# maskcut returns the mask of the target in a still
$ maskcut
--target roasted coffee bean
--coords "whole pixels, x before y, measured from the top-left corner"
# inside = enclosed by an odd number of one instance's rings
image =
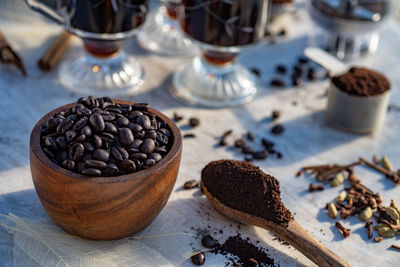
[[[301,78],[296,75],[292,75],[292,85],[298,87],[296,86],[300,86],[301,84]]]
[[[93,159],[102,161],[107,162],[109,161],[109,152],[107,150],[101,149],[96,149],[92,154]]]
[[[75,113],[77,113],[77,110],[80,108],[85,108],[85,106],[84,105],[80,103],[76,103],[72,108],[72,112]]]
[[[299,77],[301,77],[303,73],[303,69],[301,65],[299,66],[300,65],[295,65],[293,68],[293,70],[294,74],[298,76]]]
[[[122,128],[120,129],[119,130],[118,137],[121,144],[125,145],[129,145],[133,143],[134,141],[134,137],[131,130],[128,128]]]
[[[283,154],[280,152],[276,152],[276,155],[278,159],[279,159],[283,158]]]
[[[61,162],[67,159],[69,159],[69,156],[67,151],[63,151],[61,154],[57,154],[59,155],[59,161]]]
[[[132,109],[141,110],[148,110],[150,108],[150,104],[146,103],[136,103],[132,105]]]
[[[298,58],[298,63],[303,64],[305,64],[309,62],[309,59],[307,58],[308,57],[302,56]]]
[[[99,138],[101,137],[97,135],[93,135],[92,138],[92,144],[93,144],[95,148],[101,148],[103,144],[103,142],[101,138]]]
[[[66,118],[70,118],[73,122],[76,122],[78,120],[78,116],[74,114],[72,115],[70,115]]]
[[[287,70],[287,68],[283,65],[277,65],[276,68],[276,72],[280,73],[281,74],[285,74]]]
[[[92,111],[90,109],[86,108],[78,108],[76,114],[77,112],[77,115],[82,117],[83,116],[87,116],[87,117],[91,115],[92,113]]]
[[[113,134],[105,132],[101,132],[103,133],[99,133],[100,138],[103,140],[103,146],[106,143],[110,143],[114,142],[115,136]]]
[[[44,143],[47,148],[53,151],[57,151],[58,149],[56,141],[55,142],[54,138],[50,137],[46,137]]]
[[[118,161],[121,161],[127,159],[129,156],[128,152],[122,147],[112,147],[111,150],[111,154],[114,159]]]
[[[105,126],[104,120],[102,116],[98,113],[95,113],[91,115],[89,119],[90,124],[91,124],[95,131],[100,132],[102,132],[104,130]]]
[[[97,160],[85,160],[85,165],[88,167],[99,169],[104,169],[108,166],[107,165],[105,162]]]
[[[194,255],[191,258],[192,263],[196,265],[203,265],[205,262],[205,254],[202,252],[199,253]]]
[[[160,143],[160,144],[167,145],[169,142],[169,138],[165,135],[161,133],[157,133],[156,141]]]
[[[261,76],[261,73],[259,69],[254,67],[255,68],[250,68],[249,70],[254,74],[259,77]]]
[[[126,117],[122,116],[120,116],[117,121],[117,124],[121,127],[127,126],[130,122],[129,121]]]
[[[283,125],[278,124],[274,126],[271,129],[271,133],[275,135],[279,135],[283,133],[284,132],[284,128]]]
[[[151,122],[149,117],[145,115],[141,115],[136,117],[136,123],[143,127],[143,129],[147,130],[150,129],[151,125]]]
[[[307,78],[311,81],[317,80],[315,79],[317,78],[316,73],[314,68],[309,68],[309,69],[307,73]]]
[[[86,168],[82,170],[82,174],[90,176],[101,176],[101,171],[99,169],[91,168]]]
[[[154,159],[147,159],[143,162],[143,166],[142,166],[144,169],[154,166],[156,162]]]
[[[139,124],[129,123],[128,126],[129,130],[130,128],[132,132],[135,133],[139,132],[143,130],[143,127],[140,125]]]
[[[280,118],[281,114],[281,111],[279,110],[273,110],[271,116],[273,120],[275,120],[279,118]]]
[[[83,160],[92,160],[93,159],[91,154],[89,153],[84,153]]]
[[[53,130],[57,129],[58,124],[62,121],[61,120],[60,118],[52,118],[48,120],[47,121],[45,125],[49,130]]]
[[[79,161],[81,162],[76,163],[76,167],[75,171],[79,173],[83,173],[82,172],[85,167],[85,165],[83,161]]]
[[[237,139],[236,141],[235,139],[234,145],[236,148],[240,148],[244,146],[246,142],[244,139]]]
[[[79,161],[83,157],[85,149],[84,148],[83,144],[79,143],[76,143],[70,148],[69,153],[71,159],[75,161]]]
[[[119,173],[119,169],[115,163],[111,163],[107,165],[106,170],[105,168],[102,172],[103,175],[108,176],[114,176],[118,174]]]
[[[93,152],[95,150],[94,146],[90,143],[89,142],[85,142],[84,144],[85,150],[89,152]]]
[[[139,149],[141,144],[143,143],[143,140],[139,139],[137,139],[131,144],[130,148],[137,149]]]
[[[143,143],[142,143],[140,147],[140,151],[142,151],[144,153],[149,154],[153,152],[155,147],[155,143],[153,139],[148,138],[146,139],[145,139]]]
[[[109,122],[105,122],[105,126],[104,131],[112,134],[115,135],[117,134],[117,129],[116,127],[113,123]]]
[[[249,141],[253,141],[254,140],[254,136],[251,132],[247,132],[246,136]]]
[[[261,141],[262,145],[266,148],[272,148],[275,144],[271,141],[267,140],[266,138],[262,138]]]
[[[252,147],[245,145],[241,147],[241,152],[244,154],[252,154],[254,151]]]
[[[65,150],[67,147],[67,141],[65,137],[64,136],[60,136],[55,139],[57,140],[55,140],[57,144],[60,149]]]
[[[65,159],[62,163],[62,164],[66,169],[73,170],[75,169],[75,162],[73,160]]]
[[[70,142],[75,138],[77,134],[76,131],[72,130],[70,130],[66,132],[65,135],[66,138],[68,142]]]
[[[284,81],[279,79],[272,79],[270,83],[271,86],[276,87],[284,87],[286,86]]]
[[[197,118],[193,117],[189,119],[189,125],[192,127],[196,127],[200,125],[200,120]]]
[[[137,116],[143,115],[144,114],[140,111],[135,110],[135,111],[130,112],[127,118],[130,120],[134,120]]]
[[[264,150],[259,150],[261,151],[257,151],[252,154],[254,159],[261,160],[266,159],[268,156],[268,152]]]
[[[76,139],[72,141],[71,144],[79,143],[83,143],[86,139],[86,136],[83,134],[79,135],[79,136],[75,138]]]
[[[178,122],[182,120],[183,118],[183,116],[175,112],[173,114],[173,120],[176,122]]]
[[[51,150],[47,148],[43,148],[43,152],[51,159],[54,159],[55,157],[55,156]]]
[[[157,132],[154,130],[150,130],[146,132],[144,138],[149,138],[155,140],[156,140],[157,136]]]
[[[214,248],[218,246],[218,242],[212,237],[209,235],[205,235],[201,240],[202,245],[207,248]]]
[[[149,159],[153,159],[157,162],[161,160],[162,159],[162,155],[158,153],[152,153],[149,157]]]
[[[171,133],[168,129],[164,128],[161,128],[157,131],[159,132],[167,136],[167,137],[171,137]]]
[[[75,124],[73,128],[76,131],[78,131],[84,128],[86,125],[88,121],[88,117],[83,117],[79,119]]]
[[[124,160],[120,162],[119,167],[121,169],[127,172],[134,172],[136,170],[136,166],[134,162],[133,161],[128,159],[129,160]]]
[[[67,131],[72,127],[74,123],[72,119],[71,118],[68,118],[64,119],[58,124],[57,129],[57,133],[62,135],[63,134]]]
[[[85,126],[81,131],[81,133],[85,135],[86,137],[90,137],[92,135],[92,131],[90,127],[89,126]]]
[[[129,158],[132,160],[136,160],[143,161],[147,159],[147,154],[143,153],[133,153],[131,154],[130,154]]]
[[[104,121],[113,121],[117,118],[116,117],[113,113],[108,112],[104,112],[102,115]]]
[[[167,148],[164,146],[159,146],[161,147],[156,147],[153,152],[159,153],[162,154],[162,155],[167,153]]]
[[[119,107],[115,105],[111,105],[105,108],[105,110],[109,112],[111,112],[117,114],[121,114],[122,112],[119,108]]]
[[[143,139],[145,135],[145,130],[143,130],[134,134],[135,139]]]
[[[190,138],[194,138],[197,136],[195,134],[191,133],[187,133],[183,135],[183,138],[187,139]]]
[[[188,180],[190,181],[186,181],[183,186],[183,189],[188,190],[188,189],[192,189],[198,187],[198,183],[194,180]]]
[[[121,112],[126,114],[131,112],[132,110],[132,106],[127,104],[121,104],[120,103],[119,108],[121,111]]]

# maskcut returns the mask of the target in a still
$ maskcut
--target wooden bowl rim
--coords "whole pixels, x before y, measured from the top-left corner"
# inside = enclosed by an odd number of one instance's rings
[[[47,155],[44,153],[40,143],[41,125],[56,113],[67,109],[73,106],[76,102],[64,105],[49,112],[38,121],[31,132],[30,141],[30,149],[33,154],[41,163],[57,172],[74,179],[90,182],[103,183],[109,183],[122,182],[134,179],[142,179],[147,177],[161,169],[162,169],[172,161],[178,155],[182,148],[182,137],[179,129],[175,123],[164,114],[150,107],[147,111],[154,114],[167,123],[171,130],[173,138],[173,144],[168,154],[153,166],[147,169],[125,175],[115,176],[86,176],[66,169],[58,165],[49,159]],[[130,101],[113,99],[113,101],[118,104],[127,104],[131,105],[136,103]]]

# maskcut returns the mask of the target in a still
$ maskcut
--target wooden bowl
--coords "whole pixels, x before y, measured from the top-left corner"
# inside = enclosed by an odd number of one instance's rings
[[[45,122],[54,114],[71,107],[74,103],[53,110],[40,119],[33,129],[30,138],[30,164],[33,181],[37,195],[48,214],[60,227],[71,234],[90,239],[103,240],[122,238],[139,232],[149,225],[155,218],[166,204],[175,183],[180,164],[182,149],[182,138],[179,130],[173,121],[161,113],[151,108],[148,110],[167,123],[173,136],[173,144],[168,154],[151,168],[127,175],[112,177],[89,177],[65,169],[52,162],[44,153],[40,145],[41,125]],[[127,101],[114,100],[119,104],[134,104]]]

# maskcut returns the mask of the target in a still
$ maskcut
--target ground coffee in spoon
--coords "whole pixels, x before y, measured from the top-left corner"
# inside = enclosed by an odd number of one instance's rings
[[[231,208],[256,216],[260,217],[279,225],[286,227],[293,218],[290,211],[286,209],[281,200],[279,183],[277,179],[265,173],[260,169],[251,163],[246,161],[220,160],[209,163],[202,171],[202,180],[209,192],[225,205]]]

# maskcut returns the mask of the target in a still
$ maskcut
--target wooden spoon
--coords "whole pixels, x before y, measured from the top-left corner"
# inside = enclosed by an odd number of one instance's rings
[[[288,226],[284,227],[273,223],[263,218],[255,216],[236,210],[225,205],[213,196],[207,189],[202,180],[201,185],[204,193],[216,210],[227,217],[235,221],[245,224],[257,226],[265,229],[273,233],[277,236],[281,238],[294,247],[320,267],[345,266],[352,266],[320,243],[313,237],[301,226],[294,220],[290,222]]]

